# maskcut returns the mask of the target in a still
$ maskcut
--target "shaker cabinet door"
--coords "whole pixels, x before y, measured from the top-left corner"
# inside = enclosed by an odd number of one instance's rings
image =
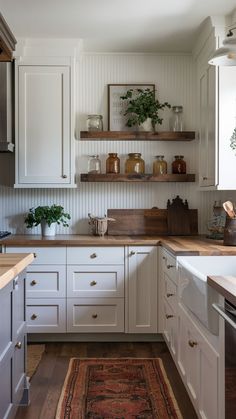
[[[22,184],[43,184],[62,185],[71,183],[70,152],[71,127],[70,120],[70,105],[71,101],[70,94],[70,66],[34,65],[19,65],[18,70],[18,101],[19,105],[18,112],[18,145],[17,149],[18,157],[17,166],[18,183],[14,186],[19,186]]]

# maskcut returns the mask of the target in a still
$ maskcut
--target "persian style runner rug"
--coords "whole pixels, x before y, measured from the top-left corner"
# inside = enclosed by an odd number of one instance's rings
[[[153,359],[137,359],[133,358],[107,359],[85,359],[71,358],[69,367],[57,408],[56,419],[134,419],[182,419],[182,417],[165,372],[161,359],[157,358]]]

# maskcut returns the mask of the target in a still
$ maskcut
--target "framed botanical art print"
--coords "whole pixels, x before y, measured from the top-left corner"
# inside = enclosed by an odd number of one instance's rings
[[[125,105],[124,101],[119,97],[126,94],[129,89],[149,89],[155,91],[155,84],[144,83],[142,84],[108,84],[108,130],[113,131],[129,131],[134,129],[126,126],[126,118],[123,114],[125,111]]]

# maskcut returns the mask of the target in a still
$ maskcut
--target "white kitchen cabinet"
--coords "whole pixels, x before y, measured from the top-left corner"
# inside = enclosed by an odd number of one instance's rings
[[[0,303],[1,309],[4,314],[4,320],[0,325],[0,333],[1,337],[0,344],[0,374],[1,378],[0,383],[0,418],[9,419],[14,417],[18,405],[22,403],[27,403],[28,399],[28,386],[25,369],[26,363],[25,359],[26,351],[26,338],[25,305],[25,280],[26,272],[24,271],[19,275],[0,291]]]
[[[50,59],[29,59],[16,61],[16,178],[15,187],[26,187],[30,188],[41,187],[71,187],[75,185],[74,179],[73,142],[74,138],[73,117],[72,79],[73,75],[72,67],[69,61],[61,60],[61,66],[57,60]]]
[[[128,299],[127,297],[128,310],[127,333],[157,333],[157,315],[158,311],[157,304],[157,283],[158,279],[157,268],[157,247],[150,247],[146,246],[144,247],[129,247],[127,250],[126,261],[127,271],[127,279]]]
[[[199,417],[203,419],[221,419],[219,415],[219,397],[218,390],[219,368],[219,355],[207,340],[198,327],[180,303],[179,306],[179,312],[180,320],[179,335],[178,339],[179,343],[178,352],[178,364],[181,375]]]

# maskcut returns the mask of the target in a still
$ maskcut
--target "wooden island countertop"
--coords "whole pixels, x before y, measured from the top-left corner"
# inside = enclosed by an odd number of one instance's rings
[[[20,253],[18,254],[0,254],[0,290],[3,288],[13,279],[21,272],[33,261],[34,257],[33,253],[28,254],[24,254]]]
[[[207,279],[207,283],[226,299],[236,306],[236,276],[208,276]]]
[[[223,240],[214,240],[208,239],[203,236],[113,236],[107,235],[103,237],[88,235],[75,235],[57,235],[53,237],[43,237],[40,235],[12,235],[1,240],[1,244],[6,246],[17,247],[24,246],[28,247],[41,246],[49,247],[54,246],[146,246],[162,246],[172,253],[176,256],[183,255],[236,255],[236,246],[223,246]]]

